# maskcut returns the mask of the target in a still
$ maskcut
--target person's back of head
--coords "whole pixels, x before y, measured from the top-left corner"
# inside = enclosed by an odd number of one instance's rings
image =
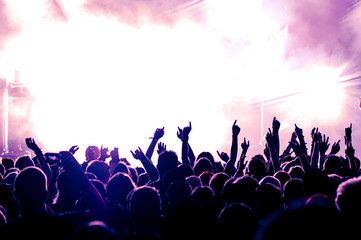
[[[173,151],[168,150],[164,150],[158,157],[158,159],[157,168],[161,177],[165,174],[166,171],[173,168],[177,168],[178,162],[178,158],[177,154]]]
[[[247,173],[252,176],[257,177],[255,178],[260,179],[265,176],[266,172],[266,166],[264,160],[261,159],[256,157],[254,157],[249,161],[248,166],[248,171]]]
[[[192,194],[193,198],[199,202],[203,205],[211,205],[215,204],[215,195],[214,191],[211,187],[207,186],[200,186],[193,190]]]
[[[227,184],[227,182],[225,183],[222,195],[223,198],[227,204],[239,202],[237,203],[243,203],[252,208],[253,210],[255,207],[255,186],[249,182],[241,178],[239,179],[233,180],[232,182]],[[229,181],[232,179],[228,180]]]
[[[270,184],[271,184],[276,187],[276,188],[281,189],[282,186],[281,185],[280,181],[276,177],[270,176],[266,176],[264,177],[260,180],[259,185]]]
[[[83,226],[82,226],[77,229],[75,229],[73,233],[69,236],[69,240],[117,240],[117,233],[105,223],[101,221],[92,221]]]
[[[106,187],[106,191],[107,193],[108,199],[119,203],[124,207],[126,206],[126,202],[127,196],[135,187],[135,185],[131,178],[126,174],[122,173],[118,173],[114,175],[113,175],[109,181]]]
[[[88,146],[85,152],[86,160],[87,161],[97,160],[100,156],[100,151],[98,147],[93,145],[92,146]]]
[[[2,164],[5,168],[5,172],[6,171],[11,168],[14,168],[15,164],[15,161],[13,159],[9,158],[3,158],[2,160]]]
[[[114,168],[113,173],[110,174],[113,175],[119,172],[120,172],[130,175],[128,176],[132,176],[129,174],[131,174],[128,168],[124,163],[120,162],[121,163],[117,163],[119,164]]]
[[[203,186],[202,185],[201,179],[197,176],[193,175],[194,176],[190,176],[186,178],[186,180],[193,190],[197,187],[199,186]]]
[[[185,177],[189,177],[190,176],[195,175],[193,168],[189,165],[181,164],[179,166],[178,164],[178,169],[179,169],[183,172]]]
[[[292,179],[293,178],[303,179],[304,175],[304,171],[302,167],[300,166],[294,166],[290,168],[288,172]]]
[[[178,180],[173,182],[169,185],[169,186],[167,190],[167,197],[169,206],[174,205],[175,205],[181,200],[186,197],[191,195],[192,191],[192,190],[189,184],[184,180]]]
[[[150,179],[147,173],[141,173],[138,178],[138,181],[137,185],[138,187],[146,185],[150,180]]]
[[[299,179],[292,179],[287,182],[286,183],[283,188],[283,199],[284,205],[285,203],[287,207],[292,207],[293,205],[293,203],[298,206],[299,202],[302,206],[304,203],[305,199],[305,195],[302,181]]]
[[[306,196],[310,197],[311,196],[319,193],[327,195],[329,194],[329,183],[327,174],[322,171],[323,170],[317,169],[310,169],[310,170],[306,172],[303,179],[303,183]]]
[[[218,172],[220,173],[216,173],[210,180],[210,181],[209,185],[214,189],[216,196],[220,196],[221,193],[223,189],[223,187],[225,183],[229,178],[230,180],[230,176],[222,172]]]
[[[16,198],[19,202],[23,211],[23,207],[30,207],[34,206],[38,204],[44,204],[46,200],[47,196],[47,180],[46,176],[42,170],[36,167],[27,167],[20,172],[17,176],[15,180],[14,190],[14,194]]]
[[[286,182],[291,179],[291,177],[289,173],[285,171],[279,170],[281,171],[277,171],[274,175],[274,177],[275,177],[280,181],[281,185],[282,188]]]
[[[22,156],[18,158],[15,162],[15,167],[19,169],[20,171],[25,168],[30,166],[34,166],[34,162],[33,161],[30,157],[26,155],[27,156]]]
[[[161,202],[160,197],[156,189],[147,186],[143,186],[135,189],[129,194],[128,199],[128,208],[130,215],[131,222],[136,226],[156,226],[161,217]]]
[[[305,206],[305,207],[292,210],[288,210],[282,213],[271,221],[264,232],[257,233],[260,235],[257,239],[268,240],[278,239],[279,240],[293,239],[297,240],[310,239],[314,240],[323,239],[351,239],[348,232],[344,227],[342,219],[335,209],[330,208]]]
[[[106,184],[108,181],[110,176],[109,167],[107,163],[103,161],[99,160],[92,160],[88,165],[86,169],[86,172],[90,172],[95,174],[99,180]]]
[[[274,184],[267,183],[265,184],[261,184],[256,190],[256,200],[257,204],[256,208],[256,212],[255,212],[258,219],[264,219],[268,217],[275,212],[280,209],[281,205],[281,194],[280,189],[273,185]]]
[[[185,180],[185,176],[183,171],[181,169],[177,168],[173,168],[171,169],[170,169],[164,174],[163,179],[163,186],[164,186],[166,190],[170,184],[175,181],[180,180]]]
[[[331,155],[327,157],[324,163],[323,170],[326,174],[329,174],[336,173],[337,170],[342,167],[342,163],[341,158],[335,155]]]
[[[253,237],[257,227],[257,222],[254,214],[251,208],[244,204],[240,203],[233,203],[224,207],[221,211],[218,217],[218,233],[219,239],[235,239],[240,237],[238,236],[242,236],[242,239],[250,240],[254,238]]]
[[[206,158],[211,162],[212,168],[212,172],[216,171],[215,170],[213,165],[215,162],[213,155],[210,152],[204,151],[202,152],[198,155],[196,160],[198,161],[198,160],[202,158]]]
[[[213,177],[214,173],[209,171],[205,171],[201,173],[199,177],[200,177],[201,180],[203,185],[208,186],[209,186],[210,179]]]
[[[358,178],[352,178],[345,181],[340,184],[337,189],[337,193],[335,201],[336,203],[337,208],[341,213],[349,218],[353,219],[358,222],[360,223],[359,217],[361,214],[361,204],[360,206],[361,198],[361,177],[356,177]]]
[[[210,171],[208,172],[213,172],[213,169],[211,161],[207,158],[203,157],[199,159],[195,162],[194,169],[195,175],[200,176],[203,172]]]

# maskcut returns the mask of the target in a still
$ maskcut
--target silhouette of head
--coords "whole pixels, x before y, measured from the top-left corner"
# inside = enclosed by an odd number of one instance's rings
[[[213,155],[209,152],[203,151],[205,152],[201,152],[197,157],[197,161],[202,158],[206,158],[210,161],[212,165],[212,170],[210,171],[214,172],[214,168],[213,163],[215,162],[214,159]]]
[[[6,171],[11,168],[14,168],[15,164],[14,163],[15,161],[13,159],[9,158],[3,158],[2,160],[2,164],[5,168]]]
[[[329,174],[336,173],[337,170],[342,167],[342,163],[341,158],[335,155],[331,155],[325,160],[323,168],[323,171],[327,174]]]
[[[288,171],[290,175],[292,178],[296,178],[303,179],[304,175],[304,171],[302,167],[300,166],[294,166],[292,167],[288,170]]]
[[[252,240],[255,232],[257,225],[256,219],[253,212],[250,207],[244,204],[240,203],[232,203],[223,208],[218,217],[218,225],[219,239],[234,239],[235,236],[241,236],[241,239]]]
[[[195,175],[200,176],[203,172],[210,171],[208,172],[213,172],[212,164],[208,158],[202,157],[197,160],[194,166],[194,169]]]
[[[266,176],[260,180],[259,185],[270,184],[271,184],[276,187],[276,188],[281,189],[281,184],[279,180],[275,177],[271,176]]]
[[[344,215],[351,218],[356,220],[357,218],[357,222],[360,222],[359,217],[361,213],[361,204],[360,206],[361,198],[361,177],[356,177],[358,178],[352,178],[345,181],[340,184],[337,189],[337,193],[335,201],[336,203],[337,209]]]
[[[157,168],[161,177],[164,176],[165,172],[173,168],[177,168],[178,162],[178,158],[177,154],[173,151],[165,150],[158,156],[158,161]]]
[[[15,179],[15,183],[14,187],[15,189],[14,194],[23,209],[24,206],[31,207],[38,204],[42,204],[46,201],[47,195],[47,180],[45,175],[42,170],[36,167],[27,167],[20,172]]]
[[[86,169],[86,172],[90,172],[96,175],[97,179],[101,181],[106,184],[108,181],[110,176],[109,167],[107,163],[103,161],[98,160],[94,160],[90,162]]]
[[[69,238],[71,240],[85,240],[83,239],[92,240],[118,240],[116,232],[105,223],[102,221],[92,221],[77,229],[73,232]]]
[[[199,186],[203,186],[202,185],[201,179],[197,176],[193,175],[194,176],[190,176],[186,178],[186,180],[193,190],[197,187]]]
[[[319,193],[327,195],[329,194],[329,182],[327,174],[322,171],[323,170],[317,169],[312,169],[305,173],[303,180],[303,183],[306,196],[310,197],[311,196]]]
[[[147,186],[143,186],[135,189],[129,194],[128,199],[128,208],[130,215],[131,221],[134,225],[147,226],[155,226],[161,218],[161,203],[159,195],[156,189]]]
[[[208,186],[211,178],[213,177],[214,173],[209,171],[205,171],[201,173],[199,177],[200,177],[201,180],[203,185]]]
[[[252,158],[248,164],[248,174],[257,178],[257,179],[261,179],[264,175],[265,177],[266,169],[265,161],[260,158],[255,156],[255,157]]]
[[[108,199],[117,202],[123,206],[125,208],[126,204],[127,195],[136,187],[134,183],[130,177],[126,174],[122,173],[118,173],[114,175],[113,175],[109,181],[106,187]]]
[[[179,180],[172,182],[169,186],[167,192],[167,196],[169,205],[174,205],[176,204],[185,197],[190,196],[192,191],[192,190],[189,184],[184,180]]]
[[[114,169],[112,175],[117,174],[115,173],[121,172],[129,175],[130,177],[130,172],[128,168],[124,163],[120,162]]]
[[[280,170],[281,171],[277,171],[274,175],[274,177],[275,177],[280,181],[281,185],[282,188],[286,182],[291,179],[290,174],[288,172]]]
[[[18,158],[15,163],[15,167],[19,169],[20,170],[21,170],[29,166],[34,166],[34,163],[32,159],[28,156],[22,156]]]
[[[97,160],[100,156],[100,151],[98,147],[96,146],[88,146],[85,152],[86,160],[87,161]]]
[[[218,172],[220,173],[216,173],[210,180],[210,181],[209,185],[214,189],[216,196],[220,196],[221,191],[222,193],[223,187],[226,181],[230,178],[229,175],[226,174],[222,172]]]

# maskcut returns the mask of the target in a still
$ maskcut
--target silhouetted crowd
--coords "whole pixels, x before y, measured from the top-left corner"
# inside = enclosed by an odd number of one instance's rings
[[[280,123],[275,117],[265,137],[266,142],[263,154],[246,157],[250,144],[245,138],[239,145],[238,138],[241,130],[235,121],[231,129],[232,135],[230,153],[217,152],[217,157],[206,151],[196,156],[189,143],[192,125],[178,129],[177,136],[181,142],[180,154],[168,149],[160,140],[164,134],[164,128],[157,128],[146,152],[139,148],[131,152],[133,157],[139,161],[142,167],[133,167],[126,158],[120,158],[118,148],[109,149],[90,145],[85,152],[85,161],[80,164],[73,155],[79,148],[73,145],[69,150],[56,153],[43,153],[32,137],[25,139],[27,147],[33,152],[32,156],[25,155],[15,159],[3,158],[0,165],[0,239],[107,239],[112,240],[119,239],[253,239],[257,240],[286,239],[357,239],[361,222],[361,191],[360,164],[352,144],[352,125],[345,128],[344,140],[336,142],[330,146],[329,138],[315,127],[311,133],[311,143],[306,144],[302,129],[296,125],[287,147],[281,153],[279,135]]]

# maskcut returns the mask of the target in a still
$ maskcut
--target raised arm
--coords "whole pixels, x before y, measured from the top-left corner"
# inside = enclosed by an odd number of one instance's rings
[[[266,135],[266,140],[269,148],[271,159],[272,164],[274,169],[274,172],[278,172],[276,171],[280,170],[279,156],[276,151],[274,142],[274,138],[273,138],[271,130],[269,128],[269,132]]]
[[[318,132],[318,128],[317,130],[313,136],[313,143],[311,157],[311,167],[314,168],[318,168],[319,159],[320,151],[320,143],[322,139],[322,137],[321,133]],[[319,167],[322,168],[322,166]]]
[[[46,175],[48,180],[48,184],[50,184],[50,180],[52,177],[52,172],[50,167],[46,160],[45,156],[43,155],[42,151],[36,143],[34,139],[30,138],[26,138],[25,141],[28,148],[32,150],[35,154],[39,162],[40,167]]]
[[[323,136],[324,137],[320,139],[319,148],[319,152],[320,156],[319,161],[319,168],[322,169],[325,161],[326,156],[326,152],[328,149],[330,144],[329,143],[329,137],[326,137],[325,133]]]
[[[355,160],[355,150],[352,145],[352,136],[351,138],[352,132],[352,124],[351,122],[350,127],[346,128],[345,129],[345,136],[346,152],[345,150],[346,158],[348,159],[352,177],[354,177],[358,176],[358,171],[357,166]]]
[[[250,145],[249,141],[246,141],[246,138],[244,138],[244,142],[242,143],[241,144],[242,152],[237,165],[237,170],[235,174],[235,177],[239,177],[243,176],[244,172],[243,172],[246,166],[245,162],[246,154]]]
[[[226,171],[228,171],[232,174],[230,175],[234,175],[236,171],[235,164],[238,152],[238,136],[241,130],[241,128],[236,124],[237,122],[237,120],[235,120],[233,125],[232,128],[232,140],[230,154],[230,158],[226,165],[225,170]]]
[[[108,209],[101,195],[90,181],[83,171],[79,163],[70,152],[64,151],[60,153],[61,164],[64,170],[69,172],[72,176],[74,181],[78,182],[80,185],[83,193],[83,197],[86,204],[93,215],[97,217],[102,218],[106,217],[108,213]]]
[[[295,132],[299,140],[299,144],[302,150],[306,156],[307,158],[307,149],[303,134],[303,130],[300,128],[295,124]]]
[[[138,147],[138,149],[133,152],[132,150],[131,153],[135,159],[140,160],[143,166],[146,171],[147,175],[148,175],[151,182],[155,182],[159,180],[159,174],[157,169],[144,153],[142,151],[140,147]]]
[[[189,133],[190,133],[192,128],[191,123],[192,122],[189,122],[189,126],[183,128],[182,133],[182,154],[181,156],[182,162],[184,165],[188,165],[192,166],[188,156],[189,154],[188,144],[189,138]]]
[[[164,127],[162,128],[157,128],[155,132],[151,142],[147,150],[145,155],[146,155],[148,159],[151,159],[153,154],[158,141],[160,141],[158,140],[164,136]]]
[[[189,143],[189,140],[188,143],[188,158],[191,166],[193,167],[195,162],[196,158],[192,149]],[[183,144],[183,128],[182,130],[179,126],[178,129],[177,136],[182,142]],[[183,147],[182,148],[183,150]]]
[[[301,145],[296,141],[289,143],[294,152],[299,158],[301,162],[303,168],[305,172],[309,172],[311,169],[312,168],[310,164],[304,151],[303,150]]]
[[[275,151],[276,149],[276,153],[279,157],[280,148],[279,133],[280,126],[281,124],[276,118],[276,117],[273,118],[272,127],[272,133],[274,145]]]

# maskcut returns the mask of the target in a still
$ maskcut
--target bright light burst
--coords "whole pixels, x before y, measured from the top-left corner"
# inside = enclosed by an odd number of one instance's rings
[[[92,15],[83,8],[83,2],[67,0],[61,1],[68,17],[66,21],[55,20],[48,14],[47,1],[34,1],[8,0],[7,4],[14,19],[21,23],[22,31],[8,43],[0,58],[0,66],[4,66],[1,75],[9,78],[14,70],[19,71],[21,81],[27,85],[36,99],[33,105],[33,113],[31,117],[37,137],[43,141],[48,149],[56,151],[69,148],[73,143],[84,147],[90,144],[120,147],[122,154],[127,156],[130,149],[135,149],[139,145],[145,150],[148,143],[147,137],[152,135],[155,128],[165,126],[166,134],[164,139],[169,149],[180,150],[180,144],[176,137],[177,126],[187,125],[190,120],[193,126],[192,139],[197,142],[196,151],[214,151],[222,148],[233,121],[224,111],[226,106],[239,97],[245,102],[265,100],[300,92],[297,96],[289,98],[285,110],[291,115],[295,113],[286,109],[298,110],[301,115],[313,118],[337,119],[342,108],[343,94],[339,82],[343,67],[332,68],[322,64],[293,71],[284,58],[288,27],[281,26],[263,13],[262,1],[214,0],[206,1],[207,17],[204,25],[186,19],[180,20],[172,27],[144,22],[143,26],[136,28],[123,24],[114,17]],[[242,118],[248,121],[246,113]]]

